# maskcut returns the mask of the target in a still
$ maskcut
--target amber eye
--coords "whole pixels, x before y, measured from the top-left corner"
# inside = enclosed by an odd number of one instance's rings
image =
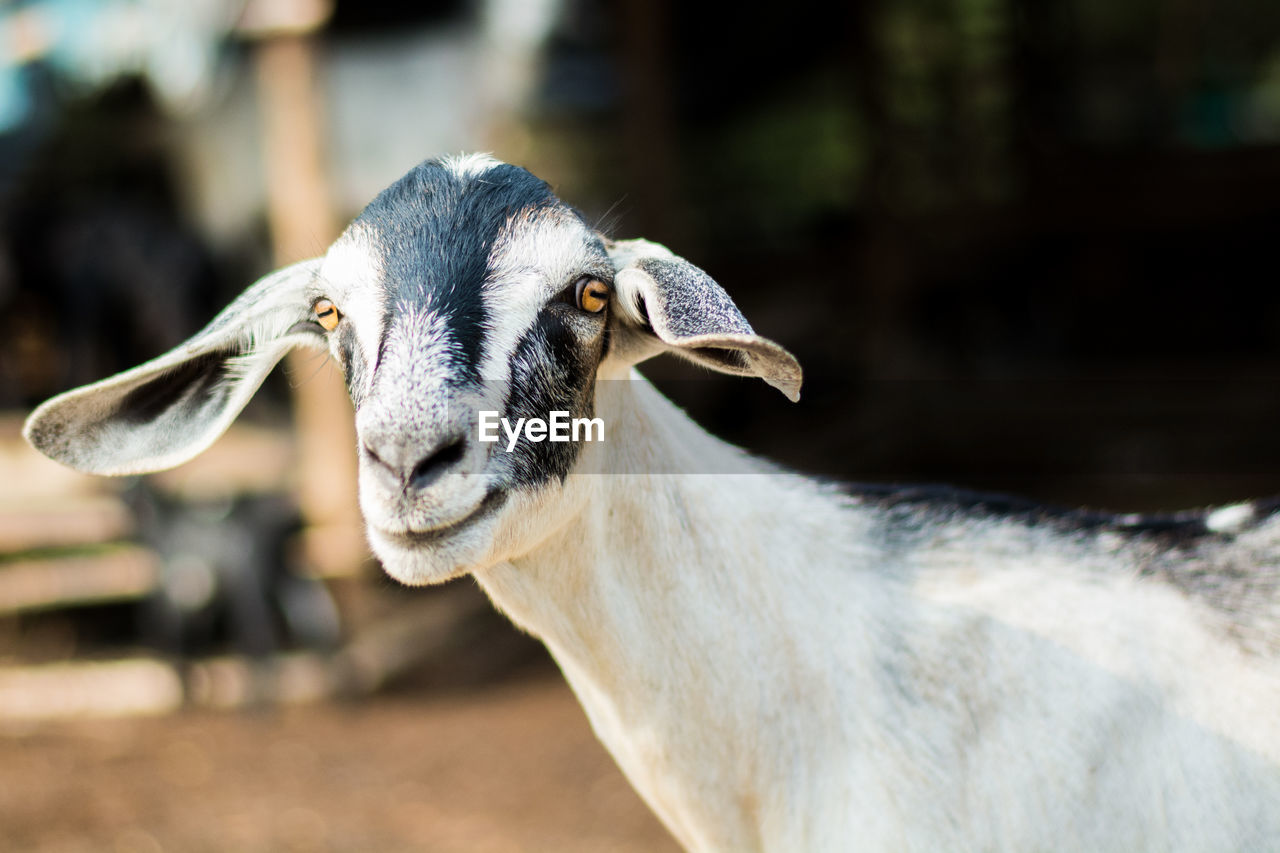
[[[337,326],[341,318],[341,315],[336,306],[332,301],[322,298],[317,301],[312,308],[317,322],[327,331],[333,331]]]
[[[601,280],[589,277],[584,277],[577,282],[575,290],[576,294],[576,301],[579,308],[590,313],[599,313],[604,310],[607,305],[610,291],[608,286]]]

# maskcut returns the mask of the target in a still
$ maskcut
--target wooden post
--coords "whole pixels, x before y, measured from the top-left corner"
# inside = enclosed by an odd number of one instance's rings
[[[247,8],[239,30],[258,38],[255,54],[269,222],[276,264],[282,265],[320,254],[339,233],[324,156],[322,116],[314,82],[317,66],[312,33],[325,23],[332,10],[329,0],[255,0]],[[368,557],[360,527],[356,496],[356,457],[352,409],[338,370],[313,353],[291,355],[286,364],[294,394],[295,427],[299,462],[296,482],[299,502],[308,526],[305,542],[309,563],[324,575],[352,574]]]

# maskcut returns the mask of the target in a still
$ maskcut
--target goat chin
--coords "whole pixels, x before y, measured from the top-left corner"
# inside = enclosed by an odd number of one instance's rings
[[[467,525],[466,529],[456,531],[444,530],[425,536],[421,534],[408,536],[383,532],[372,526],[365,527],[371,549],[389,576],[406,585],[415,586],[439,584],[462,576],[485,563],[490,549],[488,527],[492,524],[492,520],[480,520]]]

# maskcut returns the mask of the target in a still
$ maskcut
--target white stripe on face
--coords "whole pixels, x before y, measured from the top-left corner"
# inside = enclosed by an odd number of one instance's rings
[[[402,303],[395,308],[394,319],[386,339],[384,358],[371,381],[381,399],[392,409],[399,409],[411,420],[418,417],[426,401],[434,397],[444,398],[443,390],[452,376],[448,352],[453,345],[445,319],[427,306]],[[437,413],[426,419],[442,420]]]
[[[509,359],[518,342],[530,329],[547,300],[575,281],[581,275],[595,271],[602,275],[609,267],[595,237],[576,217],[563,208],[518,214],[508,221],[494,243],[489,260],[490,271],[483,288],[489,315],[488,341],[480,372],[482,379],[502,382],[509,378]]]
[[[371,381],[382,329],[385,321],[384,272],[377,247],[379,238],[375,230],[366,223],[357,222],[352,224],[326,254],[320,271],[321,287],[327,288],[326,296],[331,299],[355,329],[355,337],[360,357],[366,366],[365,379]]]

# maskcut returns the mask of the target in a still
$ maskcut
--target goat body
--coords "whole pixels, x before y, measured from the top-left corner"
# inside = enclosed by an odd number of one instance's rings
[[[1274,660],[1244,649],[1232,635],[1232,615],[1180,590],[1151,568],[1276,550],[1280,519],[1250,519],[1237,534],[1205,531],[1187,554],[1124,518],[1083,531],[1071,517],[1038,519],[951,507],[946,500],[895,503],[890,495],[848,495],[793,475],[771,472],[707,435],[646,384],[623,398],[624,411],[597,401],[607,422],[630,426],[602,463],[624,473],[644,469],[627,451],[662,454],[664,468],[740,472],[577,477],[581,508],[530,554],[474,573],[497,605],[550,648],[603,740],[635,786],[686,847],[697,850],[1017,850],[1268,849],[1280,842],[1280,688]]]
[[[650,242],[604,240],[527,173],[482,157],[426,162],[375,200],[325,257],[265,277],[185,346],[123,374],[54,398],[31,415],[25,435],[47,454],[79,468],[113,475],[158,469],[197,454],[224,429],[278,358],[292,346],[327,346],[342,366],[357,411],[363,508],[372,545],[389,573],[407,583],[436,583],[471,572],[505,614],[547,644],[623,772],[689,850],[1248,850],[1280,848],[1280,570],[1280,518],[1262,504],[1156,519],[1051,510],[962,493],[864,488],[845,492],[771,467],[704,433],[632,369],[643,358],[668,351],[725,372],[758,376],[796,399],[800,369],[782,347],[756,335],[721,288],[697,268]],[[472,439],[477,411],[519,417],[599,417],[607,426],[608,441],[488,443]]]

